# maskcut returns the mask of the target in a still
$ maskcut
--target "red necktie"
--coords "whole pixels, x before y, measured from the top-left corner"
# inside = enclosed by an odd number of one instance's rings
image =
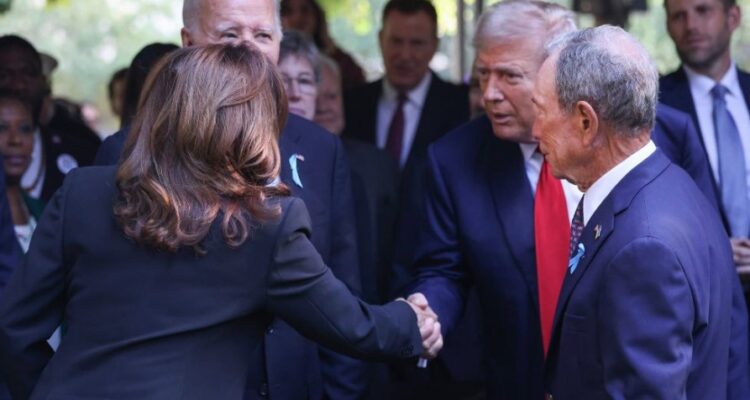
[[[400,163],[405,122],[403,107],[408,99],[405,93],[398,93],[398,102],[393,117],[389,126],[387,139],[385,149],[387,152],[394,156]]]
[[[544,159],[541,169],[534,202],[534,225],[539,301],[542,335],[545,357],[548,350],[554,317],[558,299],[567,268],[570,239],[570,223],[568,219],[567,206],[561,182],[552,175],[548,163]]]

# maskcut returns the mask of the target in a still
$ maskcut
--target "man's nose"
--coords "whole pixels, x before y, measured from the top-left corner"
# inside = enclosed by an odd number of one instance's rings
[[[503,101],[505,97],[498,79],[492,76],[490,76],[484,89],[482,98],[485,103],[498,102]]]

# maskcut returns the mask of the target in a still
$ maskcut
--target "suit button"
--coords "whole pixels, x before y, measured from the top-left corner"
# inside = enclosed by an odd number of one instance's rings
[[[268,396],[268,384],[265,382],[263,382],[258,390],[259,395],[264,398],[267,398]]]
[[[554,400],[552,395],[549,393],[548,392],[545,396],[545,400]]]
[[[274,330],[273,327],[268,327],[266,331],[267,334],[273,334]]]

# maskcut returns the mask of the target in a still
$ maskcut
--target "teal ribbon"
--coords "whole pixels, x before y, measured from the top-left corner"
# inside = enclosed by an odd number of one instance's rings
[[[576,252],[576,254],[569,260],[568,267],[571,275],[574,273],[580,261],[585,253],[585,247],[583,243],[579,243]]]
[[[289,158],[289,162],[292,173],[292,179],[295,184],[301,188],[303,188],[303,185],[299,175],[297,163],[299,158],[299,155],[295,153]]]

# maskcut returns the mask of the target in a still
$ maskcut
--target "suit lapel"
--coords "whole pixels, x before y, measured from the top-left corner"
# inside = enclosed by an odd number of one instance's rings
[[[533,212],[533,197],[528,179],[525,172],[525,165],[521,151],[517,143],[499,140],[493,136],[488,120],[487,125],[487,138],[482,155],[481,162],[485,171],[494,204],[494,208],[501,225],[502,229],[518,268],[524,278],[535,302],[537,298],[536,265],[534,251]]]
[[[662,80],[662,84],[660,100],[664,103],[689,114],[690,115],[697,130],[700,133],[700,125],[698,119],[687,76],[682,66],[680,68]],[[703,144],[702,133],[699,136],[702,146]]]
[[[565,309],[576,286],[587,271],[601,248],[615,229],[615,217],[627,209],[638,192],[666,169],[670,162],[658,148],[656,152],[627,174],[616,186],[600,205],[584,228],[580,241],[584,246],[585,250],[584,255],[580,260],[576,269],[572,275],[568,269],[558,301],[553,327],[552,336],[549,354],[553,354],[557,344]]]
[[[440,91],[439,85],[442,83],[439,78],[435,74],[431,72],[432,78],[421,112],[414,138],[406,165],[419,156],[417,153],[425,151],[428,146],[437,136],[441,134],[440,130],[446,127],[439,127],[440,119],[435,117],[439,115],[438,102],[442,101],[439,91]]]
[[[745,102],[748,107],[748,112],[750,112],[750,75],[743,71],[738,68],[737,70],[738,78],[740,86]]]

